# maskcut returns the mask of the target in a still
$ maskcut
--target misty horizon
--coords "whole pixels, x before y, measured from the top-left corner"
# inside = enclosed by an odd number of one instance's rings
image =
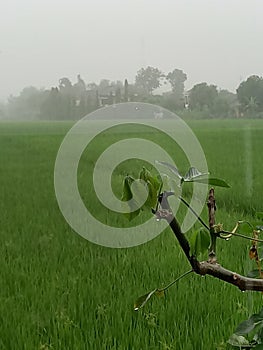
[[[0,51],[1,77],[0,100],[6,99],[10,95],[18,95],[23,88],[29,86],[48,89],[57,85],[60,78],[67,77],[72,81],[76,80],[77,74],[81,74],[86,83],[98,82],[102,79],[108,79],[112,81],[127,79],[132,84],[137,72],[141,67],[154,66],[166,73],[176,68],[184,71],[187,75],[185,86],[186,90],[201,82],[215,85],[219,88],[235,92],[241,81],[252,75],[262,75],[263,50],[261,36],[263,25],[261,19],[263,4],[258,1],[214,1],[202,0],[197,2],[192,0],[185,2],[157,1],[153,3],[128,0],[124,3],[119,0],[108,2],[104,0],[96,1],[38,1],[28,0],[21,2],[14,0],[0,5]]]

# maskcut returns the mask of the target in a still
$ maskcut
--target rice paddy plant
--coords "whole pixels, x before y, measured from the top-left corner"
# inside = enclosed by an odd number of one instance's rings
[[[0,181],[1,187],[0,216],[0,234],[1,238],[0,255],[1,270],[0,275],[0,349],[116,349],[120,350],[135,349],[227,349],[227,341],[239,323],[260,309],[263,296],[249,292],[242,293],[235,288],[209,276],[201,278],[192,274],[170,288],[165,298],[155,298],[138,313],[133,311],[133,303],[138,296],[157,287],[163,287],[189,269],[188,262],[168,228],[158,237],[144,245],[127,249],[111,249],[95,245],[78,236],[65,221],[59,210],[54,193],[53,176],[56,154],[65,134],[70,127],[71,123],[0,123]],[[239,219],[252,220],[255,211],[262,211],[262,167],[261,156],[263,127],[260,120],[214,120],[190,122],[204,149],[210,171],[230,182],[231,190],[218,189],[216,197],[218,207],[217,222],[224,222],[225,227],[232,228]],[[253,267],[248,257],[250,247],[248,242],[237,239],[218,243],[217,251],[222,264],[239,273],[247,273]],[[87,203],[87,183],[83,174],[85,170],[85,161],[92,162],[92,155],[85,153],[79,168],[79,186],[83,201]],[[128,162],[119,166],[112,181],[117,193],[124,174],[131,168]],[[182,167],[185,171],[189,165],[183,156],[179,155]],[[101,147],[106,147],[112,136],[106,135]],[[94,201],[94,211],[99,211],[99,205]],[[208,214],[204,211],[201,218],[206,219]]]

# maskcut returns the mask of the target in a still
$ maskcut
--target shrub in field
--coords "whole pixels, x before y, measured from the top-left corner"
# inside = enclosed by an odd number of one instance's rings
[[[263,258],[263,240],[259,239],[259,235],[263,229],[262,223],[263,217],[263,213],[256,213],[256,222],[250,223],[242,221],[238,221],[234,228],[230,231],[224,229],[222,224],[216,224],[215,219],[216,205],[213,186],[209,191],[207,204],[208,208],[208,224],[200,217],[182,196],[178,196],[179,200],[196,216],[201,225],[199,229],[194,231],[189,239],[181,230],[180,225],[173,213],[169,203],[169,197],[177,195],[174,189],[177,185],[173,179],[168,183],[159,175],[154,175],[144,167],[139,173],[138,178],[134,178],[128,174],[124,180],[122,200],[129,208],[126,215],[129,220],[132,220],[141,213],[142,210],[150,210],[155,216],[157,220],[166,220],[170,228],[174,234],[190,265],[191,269],[163,288],[157,288],[138,298],[134,305],[134,310],[139,311],[150,299],[154,295],[160,297],[164,296],[167,289],[184,277],[192,273],[195,273],[202,276],[209,275],[231,284],[237,287],[242,291],[259,291],[263,292],[263,273],[261,269],[261,261]],[[250,240],[252,243],[249,253],[249,258],[255,261],[256,268],[244,276],[227,269],[219,264],[216,252],[216,247],[217,239],[228,240],[233,237],[238,237]],[[233,335],[229,338],[228,342],[231,346],[240,348],[257,349],[263,349],[263,308],[258,314],[254,314],[247,320],[241,323],[236,329]],[[228,188],[230,186],[223,180],[200,172],[192,166],[184,176],[181,175],[176,167],[165,162],[157,162],[166,168],[172,174],[174,179],[176,179],[179,186],[193,182]],[[208,252],[208,259],[204,261],[199,261],[200,253]],[[147,200],[143,200],[145,197],[145,190],[148,194]],[[144,201],[144,203],[140,208],[137,204]],[[244,337],[249,334],[253,334],[248,339]]]

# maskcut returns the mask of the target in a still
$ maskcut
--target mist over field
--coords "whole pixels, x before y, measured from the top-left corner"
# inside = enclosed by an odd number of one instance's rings
[[[35,1],[29,0],[23,1],[13,0],[6,3],[0,3],[0,57],[1,73],[0,96],[0,118],[23,119],[77,119],[102,105],[130,101],[145,101],[161,105],[171,110],[184,112],[185,104],[198,112],[193,115],[197,118],[239,116],[248,110],[254,114],[262,111],[262,93],[256,82],[251,82],[256,86],[236,96],[236,89],[251,76],[261,77],[262,73],[263,50],[261,36],[263,29],[261,17],[263,10],[262,2],[255,0],[212,1],[207,0],[195,1],[133,1],[107,0],[91,1]],[[195,85],[201,88],[200,95],[206,94],[206,99],[188,98]],[[125,93],[125,81],[130,86]],[[148,66],[153,69],[144,73]],[[212,88],[207,90],[201,83]],[[214,97],[219,94],[218,100],[213,101]]]

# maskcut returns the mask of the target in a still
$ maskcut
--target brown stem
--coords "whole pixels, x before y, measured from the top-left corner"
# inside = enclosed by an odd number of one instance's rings
[[[207,261],[203,261],[198,263],[198,267],[193,271],[198,274],[203,275],[207,274],[234,285],[238,287],[242,291],[263,291],[263,279],[259,279],[249,278],[238,274],[234,272],[224,268],[220,265],[216,263],[211,263]]]
[[[190,254],[190,246],[188,240],[182,232],[179,224],[173,214],[169,205],[168,200],[169,193],[163,192],[159,197],[159,202],[162,208],[154,214],[160,219],[165,219],[174,233],[191,266],[193,271],[197,274],[204,276],[205,275],[209,275],[219,279],[236,286],[242,291],[263,291],[263,279],[258,279],[248,278],[244,276],[240,275],[235,272],[226,269],[214,261],[205,261],[199,262],[195,256]],[[211,211],[211,223],[209,220],[209,225],[213,223],[212,218],[212,214],[214,217],[214,212]],[[212,204],[214,205],[213,210],[215,210],[215,202]]]
[[[188,241],[185,236],[181,231],[181,228],[178,222],[175,218],[171,210],[168,200],[168,198],[170,194],[169,192],[163,192],[159,197],[159,201],[161,205],[162,209],[161,211],[159,210],[155,215],[159,216],[159,220],[163,218],[167,220],[178,241],[186,256],[189,261],[190,258],[190,246]]]
[[[215,263],[217,262],[216,251],[216,241],[217,237],[215,233],[215,215],[216,207],[214,194],[214,190],[212,187],[209,192],[208,201],[207,203],[209,216],[209,222],[210,240],[209,253],[209,257],[208,261],[211,263]]]

